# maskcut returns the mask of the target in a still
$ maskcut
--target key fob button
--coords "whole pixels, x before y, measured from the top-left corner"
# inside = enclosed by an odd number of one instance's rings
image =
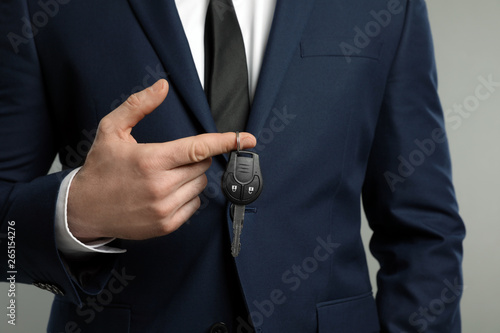
[[[260,183],[259,177],[255,176],[252,181],[248,184],[244,186],[243,191],[243,195],[242,200],[245,201],[250,199],[255,196],[259,193]]]
[[[226,193],[228,194],[236,200],[240,200],[243,187],[242,185],[237,182],[236,181],[233,174],[231,173],[227,175],[228,178],[226,184]]]
[[[262,190],[263,181],[260,169],[258,154],[250,151],[232,151],[230,154],[228,164],[225,172],[222,178],[221,188],[226,198],[232,203],[236,205],[246,205],[255,201],[259,196]]]

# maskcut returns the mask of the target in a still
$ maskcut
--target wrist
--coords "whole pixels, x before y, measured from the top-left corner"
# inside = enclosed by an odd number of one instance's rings
[[[84,186],[85,182],[81,179],[85,177],[80,170],[74,177],[69,187],[67,207],[67,221],[69,232],[79,241],[83,243],[89,243],[102,238],[92,227],[89,223],[92,219],[90,211],[87,207],[89,204],[89,196],[84,193]]]

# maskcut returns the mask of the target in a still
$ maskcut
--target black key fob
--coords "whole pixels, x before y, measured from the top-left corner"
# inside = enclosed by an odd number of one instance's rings
[[[234,204],[239,205],[246,205],[251,203],[257,199],[262,191],[263,183],[258,154],[253,152],[241,150],[230,152],[229,161],[225,172],[222,178],[222,190],[227,199]]]

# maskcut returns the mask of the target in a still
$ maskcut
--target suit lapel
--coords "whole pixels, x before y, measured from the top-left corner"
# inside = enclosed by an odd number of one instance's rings
[[[174,1],[170,0],[155,1],[151,0],[128,0],[145,32],[169,75],[171,82],[199,121],[206,132],[217,132],[215,124],[195,67],[190,50]],[[269,37],[252,108],[247,126],[247,130],[258,136],[265,125],[266,120],[273,107],[274,102],[291,59],[298,46],[301,35],[314,4],[315,0],[277,0],[272,26]]]
[[[296,51],[302,34],[314,4],[316,0],[277,0],[276,8],[264,58],[254,99],[249,119],[247,126],[247,130],[258,137],[264,126],[267,118],[270,113],[284,77],[293,55]]]
[[[199,78],[192,58],[190,48],[181,23],[175,4],[174,0],[128,0],[152,45],[159,57],[164,67],[169,74],[170,81],[203,127],[208,132],[217,132],[215,124],[207,101],[202,87],[199,82]]]

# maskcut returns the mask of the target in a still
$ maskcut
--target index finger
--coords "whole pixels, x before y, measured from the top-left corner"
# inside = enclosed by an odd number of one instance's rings
[[[208,158],[235,150],[237,147],[236,133],[232,132],[226,133],[209,133],[185,138],[161,144],[163,146],[163,150],[159,157],[166,158],[169,162],[169,169],[189,164],[200,162]],[[241,149],[246,149],[255,147],[256,143],[255,137],[251,133],[242,132],[240,135],[240,145]]]

